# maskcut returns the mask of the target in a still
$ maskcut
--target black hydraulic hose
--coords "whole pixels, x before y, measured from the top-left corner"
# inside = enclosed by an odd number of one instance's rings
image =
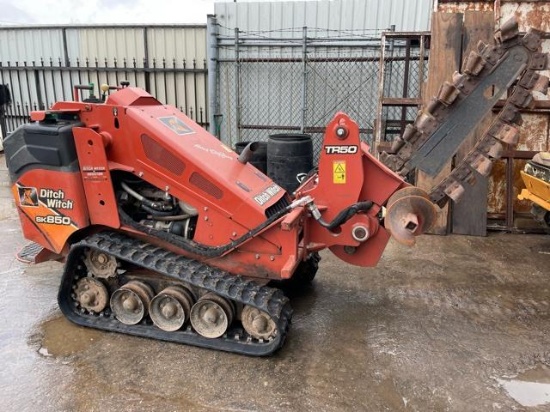
[[[148,199],[131,188],[124,182],[121,182],[121,186],[127,193],[135,198],[141,202],[142,206],[145,210],[150,211],[146,207],[150,208],[157,212],[170,212],[174,209],[171,205],[167,205],[161,202],[156,202]]]
[[[373,205],[373,201],[365,201],[356,203],[343,210],[330,222],[324,221],[321,217],[317,220],[320,225],[326,228],[330,231],[332,231],[346,222],[352,217],[356,214],[361,211],[367,211],[371,209]]]
[[[290,211],[294,206],[292,204],[279,211],[262,223],[249,231],[237,239],[224,245],[214,247],[201,244],[185,238],[151,228],[134,221],[123,209],[119,207],[121,221],[145,233],[171,243],[190,253],[210,258],[220,257],[227,252],[239,246],[257,234]],[[365,201],[356,203],[343,210],[329,223],[325,222],[322,218],[316,219],[320,224],[329,230],[333,230],[337,227],[343,224],[360,211],[368,211],[373,205],[373,201]]]
[[[141,208],[153,216],[158,217],[167,217],[173,215],[173,211],[161,211],[157,210],[152,207],[148,206],[145,202],[140,205]]]
[[[119,212],[122,222],[131,226],[142,232],[169,242],[188,252],[193,254],[210,258],[220,257],[227,252],[239,246],[243,243],[256,235],[261,231],[286,214],[292,209],[292,204],[284,208],[259,225],[246,233],[239,238],[224,245],[214,247],[200,244],[191,240],[162,231],[156,230],[136,222],[119,206]]]

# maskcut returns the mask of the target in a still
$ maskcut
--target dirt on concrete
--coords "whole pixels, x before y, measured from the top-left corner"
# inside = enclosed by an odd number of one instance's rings
[[[254,358],[77,327],[64,319],[56,305],[56,294],[63,266],[57,262],[31,266],[16,262],[14,254],[24,243],[10,193],[3,161],[0,157],[0,181],[5,182],[0,188],[0,399],[3,410],[32,411],[352,411],[542,411],[550,409],[550,371],[550,235],[493,234],[486,238],[459,236],[423,236],[412,249],[391,242],[377,268],[367,269],[348,266],[327,252],[322,254],[321,268],[311,287],[291,297],[295,312],[287,343],[275,356]]]

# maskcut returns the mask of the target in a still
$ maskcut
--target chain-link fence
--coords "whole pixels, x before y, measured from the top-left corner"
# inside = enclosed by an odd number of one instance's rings
[[[381,135],[391,139],[395,131],[401,128],[402,121],[412,121],[417,110],[407,101],[407,105],[379,106],[379,96],[413,97],[419,102],[422,80],[425,76],[425,45],[416,40],[395,39],[382,45],[381,32],[355,34],[305,28],[302,30],[289,30],[274,32],[235,32],[235,37],[218,38],[218,91],[219,107],[217,120],[219,137],[228,145],[233,146],[238,142],[265,140],[273,133],[307,133],[312,135],[315,152],[319,152],[325,127],[337,111],[345,111],[359,124],[362,140],[373,146],[376,124],[381,124],[383,129]]]

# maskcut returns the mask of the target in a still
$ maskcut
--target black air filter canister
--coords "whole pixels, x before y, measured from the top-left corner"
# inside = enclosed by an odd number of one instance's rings
[[[311,136],[306,134],[274,134],[269,136],[267,147],[267,175],[274,181],[290,193],[294,192],[300,184],[300,179],[303,175],[308,173],[313,167],[313,149]]]

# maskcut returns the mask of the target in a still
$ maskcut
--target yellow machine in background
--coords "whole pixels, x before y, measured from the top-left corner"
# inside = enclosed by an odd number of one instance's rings
[[[533,202],[533,207],[532,212],[536,220],[550,227],[550,152],[541,152],[534,156],[532,160],[527,163],[521,175],[526,187],[517,197],[521,200],[529,200]]]

